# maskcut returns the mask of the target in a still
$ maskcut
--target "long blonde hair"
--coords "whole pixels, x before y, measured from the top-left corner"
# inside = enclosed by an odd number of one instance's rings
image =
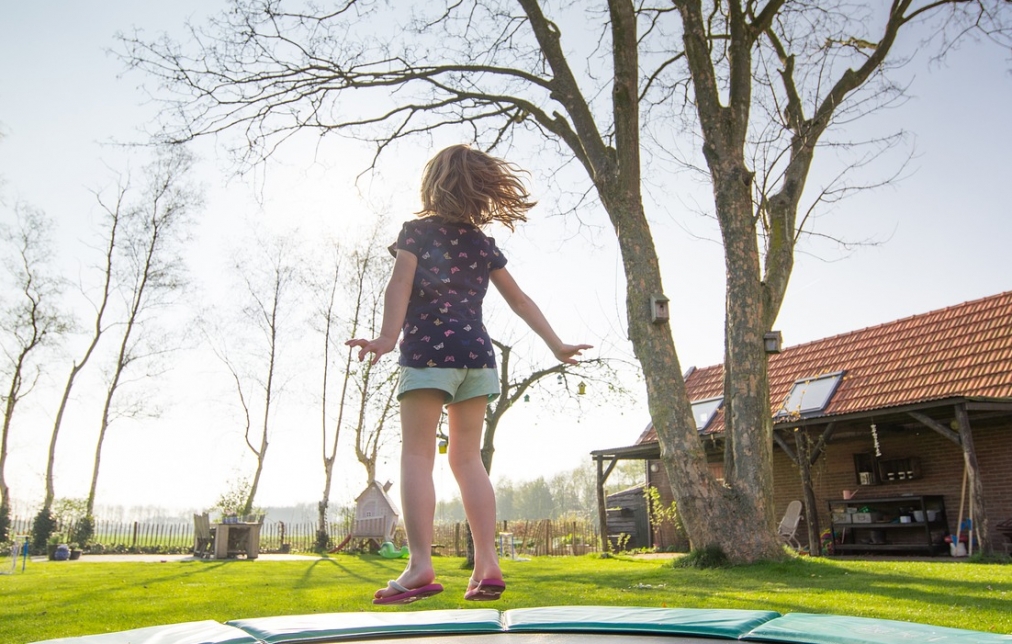
[[[494,221],[501,223],[513,230],[516,223],[526,221],[526,212],[536,204],[517,175],[525,172],[515,165],[464,145],[454,145],[441,150],[425,165],[421,186],[422,210],[416,214],[423,217],[437,215],[454,222],[468,223],[480,227]]]

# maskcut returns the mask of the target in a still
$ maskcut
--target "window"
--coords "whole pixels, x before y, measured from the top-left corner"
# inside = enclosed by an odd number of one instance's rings
[[[837,372],[820,376],[801,379],[796,381],[776,416],[780,417],[796,415],[802,415],[822,411],[827,406],[842,378],[844,372]]]
[[[705,429],[722,404],[723,397],[717,397],[693,402],[691,406],[696,425],[697,432]]]

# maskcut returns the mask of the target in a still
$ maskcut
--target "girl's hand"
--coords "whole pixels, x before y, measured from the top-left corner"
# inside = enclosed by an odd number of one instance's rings
[[[563,363],[574,365],[579,364],[575,358],[582,355],[581,351],[593,348],[592,345],[585,344],[575,345],[563,344],[553,351],[556,358]]]
[[[391,339],[381,336],[370,341],[363,339],[353,339],[346,342],[346,346],[360,348],[358,357],[359,361],[363,361],[368,353],[373,353],[370,364],[376,364],[381,357],[395,348],[396,343],[396,339]]]

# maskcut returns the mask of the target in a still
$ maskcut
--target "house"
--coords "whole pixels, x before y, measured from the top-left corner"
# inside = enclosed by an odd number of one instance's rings
[[[804,518],[798,534],[802,544],[817,552],[824,533],[829,531],[834,553],[914,552],[949,553],[946,540],[957,534],[965,541],[967,526],[975,528],[973,546],[989,551],[1010,550],[1000,525],[1012,516],[1012,294],[1008,292],[793,347],[769,356],[768,366],[774,439],[774,498],[778,518],[794,498],[804,501]],[[684,377],[698,430],[715,478],[721,478],[723,433],[722,364],[691,370]],[[618,459],[647,460],[648,484],[658,487],[665,503],[671,498],[654,429],[649,425],[635,445],[591,452],[597,464],[600,487]]]

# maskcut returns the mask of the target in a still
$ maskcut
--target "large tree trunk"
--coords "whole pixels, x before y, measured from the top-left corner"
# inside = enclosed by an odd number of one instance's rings
[[[734,402],[725,407],[725,434],[731,437],[726,446],[725,462],[732,465],[725,473],[725,483],[736,492],[735,511],[747,527],[734,541],[749,554],[748,558],[777,556],[779,548],[773,536],[774,516],[772,474],[772,419],[770,414],[767,363],[763,339],[765,333],[758,242],[751,212],[750,175],[743,166],[736,166],[725,177],[715,171],[715,196],[725,249],[726,285],[725,353],[725,381],[724,400]],[[769,530],[756,530],[755,526],[769,526]]]

